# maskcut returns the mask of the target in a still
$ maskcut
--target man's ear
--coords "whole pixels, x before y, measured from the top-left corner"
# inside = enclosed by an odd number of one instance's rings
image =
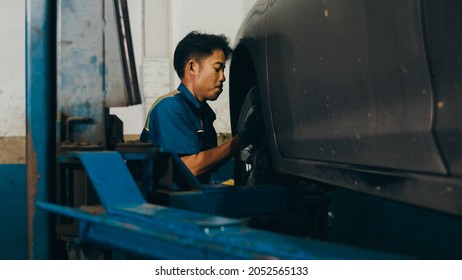
[[[195,60],[191,60],[187,62],[186,70],[191,74],[195,74],[198,69],[198,65],[196,61]]]

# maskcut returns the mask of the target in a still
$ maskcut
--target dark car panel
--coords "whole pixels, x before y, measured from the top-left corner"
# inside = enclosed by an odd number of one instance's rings
[[[442,153],[448,165],[450,174],[456,176],[462,176],[462,115],[461,113],[462,103],[462,18],[461,14],[462,8],[462,1],[453,0],[437,1],[430,1],[426,0],[423,5],[424,9],[427,50],[427,54],[430,66],[435,96],[435,124],[436,138],[441,148]]]
[[[278,149],[283,157],[315,160],[444,174],[446,171],[431,133],[433,108],[433,99],[430,77],[428,72],[421,29],[420,8],[417,1],[384,1],[351,1],[338,3],[333,1],[277,1],[270,7],[268,26],[268,76],[272,113]],[[277,16],[294,11],[289,19]],[[281,166],[282,172],[288,172],[287,167]]]
[[[236,133],[240,113],[246,93],[254,85],[258,85],[267,133],[268,149],[273,169],[279,174],[345,188],[461,216],[462,182],[458,177],[462,175],[461,118],[459,112],[462,105],[462,32],[462,0],[386,0],[368,1],[260,0],[253,9],[239,31],[230,69],[230,97],[232,130]]]

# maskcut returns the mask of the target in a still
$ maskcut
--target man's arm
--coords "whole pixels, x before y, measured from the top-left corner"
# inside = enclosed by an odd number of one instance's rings
[[[242,142],[240,136],[236,134],[232,139],[225,143],[217,147],[208,150],[202,151],[196,154],[180,157],[184,163],[192,173],[195,177],[209,171],[220,165],[220,164],[229,159],[241,148]]]
[[[236,136],[227,142],[217,147],[208,150],[202,151],[196,154],[181,157],[182,160],[192,173],[194,176],[198,176],[219,166],[220,164],[229,159],[238,151],[243,147],[253,144],[254,145],[260,142],[265,129],[262,117],[259,110],[254,110],[246,120],[244,124],[240,129]]]

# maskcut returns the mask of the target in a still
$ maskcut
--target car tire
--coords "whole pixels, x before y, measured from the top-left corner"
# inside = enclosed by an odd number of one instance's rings
[[[272,174],[273,169],[271,163],[266,137],[264,134],[259,144],[254,145],[250,145],[240,150],[235,158],[234,163],[235,185],[251,185],[273,183],[275,178],[264,176]],[[252,86],[248,92],[242,104],[237,127],[238,132],[249,116],[256,110],[260,110],[261,105],[258,86]]]
[[[288,188],[289,198],[292,203],[294,197],[298,202],[288,204],[297,205],[296,207],[290,207],[286,213],[249,217],[246,222],[249,227],[298,236],[307,237],[312,237],[318,239],[325,239],[327,231],[326,229],[327,221],[327,201],[317,192],[318,188],[312,184],[296,180],[292,177],[283,176],[275,171],[271,160],[269,148],[266,131],[260,142],[256,146],[251,145],[242,149],[235,157],[234,162],[234,178],[236,186],[245,185],[249,186],[269,184],[276,185],[283,185]],[[242,104],[237,127],[238,131],[242,127],[246,120],[254,110],[260,110],[261,104],[258,86],[253,86],[248,92]],[[305,202],[310,200],[310,204]]]

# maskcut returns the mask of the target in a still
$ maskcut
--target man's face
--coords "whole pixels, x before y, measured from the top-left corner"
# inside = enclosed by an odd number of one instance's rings
[[[226,63],[225,56],[222,50],[215,50],[210,56],[203,58],[201,63],[200,63],[196,73],[194,83],[194,87],[193,91],[196,98],[201,102],[208,100],[216,100],[222,91],[223,84],[226,80],[224,75],[225,63]]]

